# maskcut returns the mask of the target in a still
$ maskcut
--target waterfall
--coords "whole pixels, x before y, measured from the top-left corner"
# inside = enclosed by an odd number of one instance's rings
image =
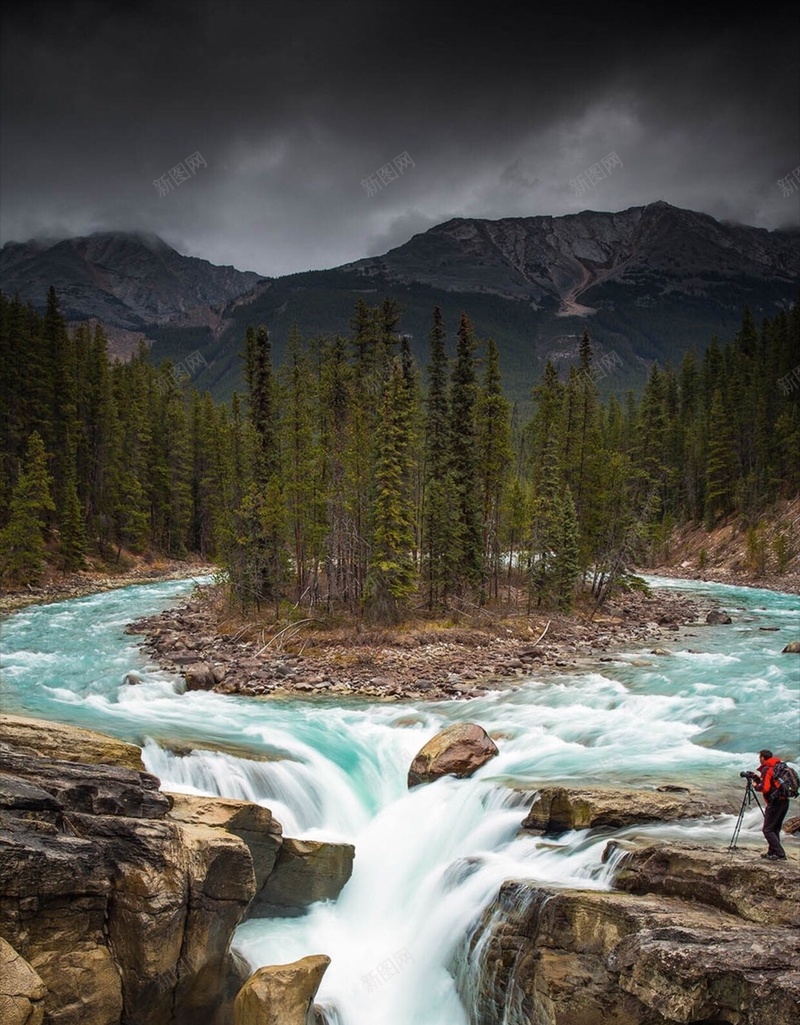
[[[153,613],[188,590],[187,584],[170,581],[24,610],[3,620],[1,699],[3,710],[95,728],[143,745],[145,765],[171,790],[239,798],[268,806],[290,837],[352,842],[356,852],[352,877],[335,903],[319,902],[298,918],[247,921],[236,932],[235,946],[254,967],[325,953],[332,958],[317,995],[328,1025],[482,1025],[481,1015],[494,1013],[498,1025],[528,1025],[513,962],[507,966],[508,998],[502,1008],[484,1009],[479,994],[493,985],[492,938],[502,926],[499,906],[514,893],[521,903],[511,914],[531,925],[537,913],[536,896],[558,887],[609,889],[623,849],[615,846],[604,859],[607,840],[638,836],[728,845],[741,800],[738,771],[757,767],[756,750],[767,745],[792,761],[797,758],[797,658],[779,654],[786,638],[758,626],[794,627],[800,602],[796,596],[703,584],[735,613],[733,626],[697,627],[696,638],[674,642],[672,656],[653,656],[648,649],[626,653],[592,672],[520,680],[517,687],[473,700],[421,704],[251,699],[200,691],[185,693],[180,680],[150,664],[123,630],[126,622]],[[519,831],[538,786],[614,784],[649,786],[688,781],[731,796],[730,815],[626,830],[576,831],[551,839]],[[500,754],[467,780],[448,778],[407,791],[406,773],[414,755],[443,725],[475,720],[497,738]],[[760,813],[755,809],[744,814],[743,836],[760,841]]]

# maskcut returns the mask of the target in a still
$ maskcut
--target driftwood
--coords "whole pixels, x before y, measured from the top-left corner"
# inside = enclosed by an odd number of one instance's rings
[[[309,617],[290,624],[285,627],[277,633],[256,653],[255,657],[258,657],[277,640],[285,635],[289,630],[296,632],[303,625],[314,620]],[[282,649],[282,642],[278,649]]]

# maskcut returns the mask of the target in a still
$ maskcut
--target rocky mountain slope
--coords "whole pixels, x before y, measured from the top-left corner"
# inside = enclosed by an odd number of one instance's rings
[[[254,272],[241,272],[232,267],[219,267],[200,259],[181,255],[154,234],[104,232],[85,237],[47,242],[7,243],[0,252],[0,282],[7,295],[17,292],[39,309],[45,309],[49,285],[56,287],[62,310],[69,321],[101,320],[109,329],[148,336],[154,325],[200,326],[213,321],[213,308],[228,304],[263,280]]]
[[[555,308],[559,316],[588,315],[611,304],[602,287],[611,281],[636,290],[640,301],[673,292],[706,297],[723,305],[740,301],[731,293],[741,279],[773,284],[797,282],[800,263],[797,234],[720,223],[707,215],[658,203],[614,213],[588,212],[560,217],[509,218],[500,220],[455,219],[435,227],[382,256],[357,262],[341,267],[369,277],[383,276],[390,283],[420,282],[447,291],[486,293],[528,301],[533,309]]]

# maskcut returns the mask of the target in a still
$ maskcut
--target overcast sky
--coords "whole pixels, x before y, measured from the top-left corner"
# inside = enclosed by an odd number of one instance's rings
[[[725,4],[712,11],[646,3],[555,4],[412,2],[397,0],[257,0],[135,3],[25,0],[3,15],[0,145],[0,242],[119,229],[155,232],[181,252],[271,275],[333,266],[389,249],[455,215],[493,218],[621,209],[658,200],[769,229],[800,223],[800,192],[785,196],[777,183],[800,165],[800,89],[798,16],[785,4]],[[404,153],[402,172],[369,193],[362,183]],[[183,163],[188,178],[168,188],[153,185]],[[606,177],[578,178],[594,165]],[[186,159],[199,153],[206,165],[186,166]]]

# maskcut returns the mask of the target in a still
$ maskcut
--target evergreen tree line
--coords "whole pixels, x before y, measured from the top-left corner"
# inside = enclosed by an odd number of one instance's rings
[[[88,552],[152,547],[172,557],[193,552],[226,566],[233,596],[246,607],[284,601],[344,607],[383,623],[397,622],[412,606],[433,611],[509,597],[536,607],[569,609],[581,580],[597,602],[679,521],[714,522],[735,513],[754,523],[766,503],[800,493],[800,422],[797,399],[777,384],[799,361],[800,315],[797,308],[756,325],[746,310],[737,336],[723,347],[714,339],[702,358],[688,352],[679,368],[653,366],[642,396],[601,402],[593,380],[594,357],[587,333],[565,381],[549,361],[533,391],[535,414],[522,424],[503,393],[497,345],[477,339],[465,314],[450,346],[439,308],[433,314],[427,365],[421,373],[399,328],[400,310],[392,298],[373,308],[358,300],[349,335],[304,339],[293,329],[282,366],[275,370],[267,330],[248,327],[242,353],[247,396],[228,407],[173,381],[148,362],[144,346],[126,363],[110,360],[102,326],[67,331],[52,289],[44,317],[16,300],[0,296],[2,451],[0,470],[0,567],[6,580],[36,580],[48,551],[66,569],[81,568]]]

